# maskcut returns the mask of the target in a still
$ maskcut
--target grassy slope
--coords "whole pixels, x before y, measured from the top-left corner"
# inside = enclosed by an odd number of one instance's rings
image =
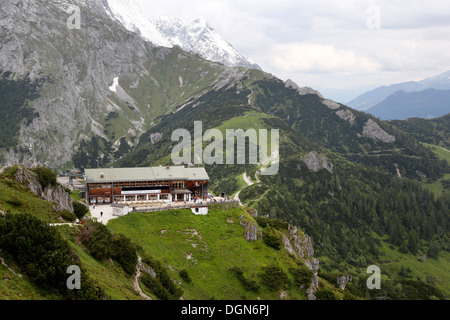
[[[60,213],[56,211],[51,203],[39,198],[26,187],[15,181],[0,179],[0,210],[9,211],[12,213],[34,213],[37,217],[43,221],[51,223],[60,222],[57,218],[60,217]]]
[[[450,173],[447,173],[441,178],[436,181],[432,182],[429,182],[425,183],[425,187],[426,186],[434,193],[439,196],[444,194],[445,192],[449,193],[444,188],[442,184],[443,179],[444,180],[450,180]],[[441,147],[425,143],[421,143],[432,150],[441,160],[446,160],[450,165],[450,153],[448,150]]]
[[[57,227],[69,243],[81,260],[81,264],[87,269],[88,273],[92,279],[98,282],[105,291],[109,298],[122,300],[133,299],[141,299],[136,294],[133,287],[133,279],[125,274],[119,266],[115,266],[106,261],[97,261],[85,252],[77,243],[76,239],[73,235],[74,231],[69,227]],[[26,187],[15,181],[10,180],[3,176],[0,180],[0,210],[9,211],[14,214],[25,213],[33,213],[41,220],[48,223],[60,223],[61,221],[57,219],[60,215],[53,207],[51,203],[41,199],[35,195]],[[59,295],[49,292],[41,290],[32,284],[26,276],[19,276],[20,270],[15,265],[13,260],[8,258],[5,254],[0,252],[0,257],[4,258],[14,272],[10,271],[0,263],[0,300],[47,300],[62,299]],[[14,204],[11,204],[11,199],[14,199]]]
[[[9,268],[0,263],[0,300],[56,300],[62,298],[56,294],[55,294],[41,290],[33,285],[27,277],[19,273],[15,267],[8,261]],[[4,258],[1,253],[0,252],[0,256]]]
[[[81,264],[87,271],[89,277],[100,285],[104,290],[109,299],[116,300],[139,300],[142,299],[138,296],[133,287],[133,278],[125,274],[121,267],[109,261],[99,261],[93,258],[82,249],[77,243],[73,236],[73,228],[66,226],[62,227],[57,227],[68,241],[69,239],[69,244],[81,260]],[[8,259],[4,254],[0,254],[0,257],[4,258],[12,271],[0,263],[0,300],[59,300],[63,298],[60,295],[38,288],[24,275],[19,275],[20,271],[12,259]]]
[[[90,277],[100,285],[104,290],[109,299],[116,300],[133,300],[140,299],[133,287],[133,276],[126,275],[122,268],[117,264],[116,264],[111,261],[99,261],[90,256],[78,243],[74,236],[75,230],[67,226],[59,227],[63,235],[69,242],[72,248],[81,260],[82,264],[87,271]]]
[[[242,208],[235,208],[225,211],[213,209],[207,216],[195,216],[189,210],[171,211],[157,213],[141,214],[133,213],[125,217],[110,221],[108,227],[115,233],[123,233],[160,261],[164,261],[169,266],[171,277],[181,280],[177,272],[185,268],[193,280],[191,284],[183,283],[182,287],[184,291],[183,298],[188,299],[258,299],[278,299],[277,292],[273,293],[262,286],[258,294],[245,291],[233,273],[228,270],[232,267],[242,267],[247,278],[259,281],[258,275],[263,267],[275,262],[279,263],[287,274],[289,266],[295,266],[295,261],[285,250],[277,251],[265,245],[261,240],[254,242],[246,242],[243,236],[243,229],[239,224],[239,215],[248,215]],[[296,299],[306,299],[304,291],[298,289],[288,290],[289,297]]]
[[[108,226],[114,233],[123,233],[149,253],[169,265],[170,277],[182,281],[177,271],[187,269],[194,283],[189,284],[183,283],[184,299],[251,299],[256,300],[258,296],[263,299],[279,299],[278,292],[271,292],[262,285],[258,294],[246,291],[233,273],[228,269],[234,266],[243,267],[247,278],[260,281],[259,275],[263,267],[276,262],[281,266],[286,274],[293,280],[288,271],[289,267],[294,267],[297,263],[285,250],[277,251],[267,246],[260,240],[256,242],[246,242],[243,236],[243,229],[239,224],[239,217],[243,215],[251,219],[243,208],[235,208],[228,210],[211,210],[209,216],[195,216],[188,210],[175,211],[147,214],[133,214],[110,222]],[[111,300],[128,300],[141,299],[133,289],[133,277],[126,275],[120,267],[109,261],[99,261],[93,258],[80,247],[75,236],[75,229],[66,226],[58,228],[81,260],[81,264],[87,271],[90,277],[102,287]],[[26,213],[33,212],[45,222],[58,222],[57,218],[58,214],[50,203],[36,197],[20,184],[0,178],[0,209],[14,213]],[[57,294],[41,290],[35,286],[24,276],[17,276],[20,272],[13,260],[1,253],[0,255],[15,272],[8,271],[7,267],[0,264],[1,279],[0,284],[0,299],[48,300],[61,299]],[[306,299],[305,292],[296,288],[287,291],[289,299]],[[11,205],[8,201],[13,198],[19,200],[20,206]],[[155,297],[142,286],[143,290],[151,297]],[[188,260],[187,254],[192,254],[192,258]],[[199,232],[197,237],[193,230]]]
[[[371,261],[381,269],[382,279],[395,279],[402,267],[412,271],[407,275],[411,279],[419,279],[425,282],[429,279],[433,280],[435,286],[441,290],[448,298],[450,295],[450,271],[448,267],[450,260],[450,253],[443,250],[439,253],[438,259],[431,258],[421,261],[418,256],[415,256],[409,253],[405,254],[400,252],[399,247],[396,248],[387,242],[387,237],[381,238],[378,237],[382,244],[378,247],[379,257],[370,257]],[[348,269],[346,272],[354,276],[362,276],[367,275],[366,269],[359,268],[348,264]],[[318,257],[323,264],[333,263],[326,257]],[[326,271],[337,275],[341,270],[335,269]]]
[[[440,251],[438,259],[430,258],[424,261],[419,260],[418,257],[411,254],[403,254],[398,249],[394,250],[387,242],[383,241],[379,257],[381,263],[380,268],[385,270],[391,274],[398,274],[402,266],[406,269],[410,267],[411,271],[410,276],[415,279],[419,278],[424,281],[426,281],[428,275],[433,278],[436,286],[444,292],[447,296],[450,296],[450,271],[448,267],[450,260],[450,253],[445,251]]]

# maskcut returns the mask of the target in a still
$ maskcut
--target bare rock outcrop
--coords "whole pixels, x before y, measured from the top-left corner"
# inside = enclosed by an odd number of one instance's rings
[[[262,231],[256,223],[250,220],[245,219],[242,215],[239,218],[241,227],[244,227],[244,236],[245,240],[250,242],[252,241],[256,241],[260,239],[262,239],[263,235],[262,236]]]
[[[353,280],[352,276],[345,275],[341,275],[337,277],[337,284],[341,290],[345,290],[347,284]]]
[[[289,226],[289,236],[283,234],[283,241],[285,249],[289,251],[293,255],[298,258],[301,258],[309,269],[313,271],[313,275],[310,286],[306,292],[309,300],[314,300],[316,299],[315,295],[314,295],[318,288],[318,275],[319,267],[320,263],[318,259],[313,257],[314,255],[314,251],[310,237],[301,233],[295,226]]]
[[[288,79],[285,83],[285,87],[288,88],[296,90],[299,95],[304,95],[311,94],[319,96],[322,100],[324,98],[320,92],[309,87],[299,87],[295,82],[290,79]]]
[[[330,109],[335,110],[340,108],[341,106],[340,104],[334,101],[329,99],[326,99],[321,102]]]
[[[316,172],[322,169],[325,169],[331,173],[333,172],[334,165],[327,159],[327,157],[314,151],[312,152],[311,152],[307,155],[303,157],[302,158],[303,161],[309,169],[315,172]]]
[[[162,133],[154,133],[150,135],[150,139],[152,144],[154,144],[160,140],[161,140],[163,136]]]
[[[72,201],[70,196],[65,190],[63,186],[59,184],[54,185],[49,185],[43,188],[38,178],[37,174],[33,171],[27,168],[19,165],[14,178],[22,184],[26,186],[35,194],[47,201],[54,203],[56,211],[68,210],[72,212],[74,211]]]
[[[338,117],[339,117],[343,120],[348,122],[352,125],[355,123],[356,117],[350,110],[346,109],[344,110],[338,110],[336,113]]]
[[[365,125],[363,129],[363,131],[362,136],[360,134],[359,137],[365,136],[366,137],[367,137],[387,143],[393,143],[397,140],[394,136],[389,134],[380,127],[376,122],[371,119],[369,119]]]

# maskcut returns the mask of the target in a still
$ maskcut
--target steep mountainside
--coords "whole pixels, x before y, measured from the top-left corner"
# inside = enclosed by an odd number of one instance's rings
[[[72,161],[72,156],[80,143],[92,144],[91,138],[95,137],[112,152],[125,149],[134,143],[139,135],[150,128],[155,117],[173,111],[178,107],[204,93],[227,68],[184,52],[178,48],[158,48],[123,27],[109,18],[107,13],[97,0],[64,2],[56,1],[7,0],[0,3],[1,22],[0,65],[2,83],[23,82],[21,89],[27,99],[26,107],[15,108],[20,116],[14,116],[7,111],[17,103],[22,103],[17,96],[9,98],[7,106],[2,105],[2,117],[11,117],[12,131],[2,130],[2,143],[3,163],[38,158],[40,162],[53,167],[62,166]],[[66,12],[69,3],[80,5],[81,29],[68,29],[67,22],[71,14]],[[95,160],[102,164],[107,162],[106,155],[98,153]]]
[[[446,114],[448,115],[435,119],[429,119],[413,118],[402,121],[389,121],[389,123],[409,134],[412,135],[419,141],[430,144],[443,147],[450,150],[450,133],[448,128],[450,127],[450,114]]]

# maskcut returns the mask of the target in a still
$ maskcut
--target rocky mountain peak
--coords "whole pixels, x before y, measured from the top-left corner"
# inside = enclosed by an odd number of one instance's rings
[[[110,13],[111,18],[118,21],[128,30],[137,33],[144,39],[156,45],[170,48],[176,45],[180,46],[183,50],[196,53],[208,60],[221,63],[229,67],[238,66],[260,69],[255,63],[241,54],[215,31],[204,18],[198,18],[189,24],[178,18],[166,16],[157,16],[150,20],[143,14],[142,10],[135,0],[101,0],[106,11]],[[101,1],[99,0],[89,0],[92,1]]]

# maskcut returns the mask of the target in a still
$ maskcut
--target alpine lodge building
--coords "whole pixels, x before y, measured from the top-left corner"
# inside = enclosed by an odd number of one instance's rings
[[[169,166],[165,167],[161,167],[90,169],[86,169],[84,177],[86,188],[86,199],[90,205],[101,204],[162,201],[170,203],[175,202],[192,201],[195,197],[199,198],[207,196],[208,190],[209,176],[204,168],[186,168],[182,166]]]

